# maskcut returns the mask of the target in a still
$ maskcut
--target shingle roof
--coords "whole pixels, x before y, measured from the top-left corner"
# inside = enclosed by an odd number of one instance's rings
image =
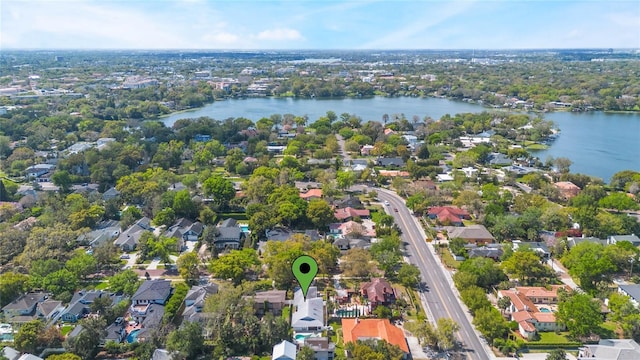
[[[166,299],[170,295],[171,291],[171,281],[162,279],[155,279],[151,280],[147,280],[140,286],[136,292],[132,297],[132,301],[149,300],[149,301],[162,299]]]
[[[3,311],[12,310],[20,311],[29,309],[39,302],[43,301],[46,294],[41,292],[35,293],[28,293],[20,296],[16,299],[3,307],[2,309]]]
[[[619,285],[619,288],[627,294],[636,301],[640,303],[640,285],[638,284],[630,284],[626,285]]]
[[[297,350],[296,345],[288,341],[284,340],[282,342],[273,346],[272,356],[272,360],[283,360],[287,359],[294,360],[296,359],[296,354]]]

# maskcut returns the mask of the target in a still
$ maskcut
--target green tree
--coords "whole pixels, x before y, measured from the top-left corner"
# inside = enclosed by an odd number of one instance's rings
[[[573,247],[567,254],[562,257],[562,264],[567,267],[571,275],[578,278],[582,289],[587,291],[594,292],[600,283],[609,283],[611,274],[616,270],[615,266],[610,258],[604,255],[604,245],[587,242],[583,242]]]
[[[175,221],[176,217],[175,211],[171,208],[166,208],[161,210],[157,213],[153,219],[154,223],[158,226],[162,226],[163,225],[168,227],[172,225]]]
[[[485,291],[481,287],[473,286],[466,289],[461,289],[460,294],[461,298],[472,314],[474,314],[481,309],[492,306],[487,298]]]
[[[577,338],[584,338],[596,333],[603,322],[602,315],[600,309],[600,304],[587,294],[577,293],[573,293],[563,301],[559,301],[557,316],[557,320],[566,326],[572,337]]]
[[[195,359],[204,352],[205,348],[202,326],[197,322],[185,322],[187,323],[170,333],[167,338],[167,351],[179,353],[182,358],[189,360]]]
[[[484,289],[488,290],[502,281],[507,280],[506,276],[497,264],[492,259],[480,257],[475,257],[477,258],[468,259],[463,262],[460,267],[460,272],[464,272],[472,274],[476,276],[477,281],[476,285]]]
[[[267,267],[267,272],[270,279],[274,281],[277,288],[285,289],[289,289],[293,286],[295,279],[291,270],[291,267],[296,258],[304,254],[310,247],[308,239],[301,237],[295,237],[284,242],[268,242],[265,248],[263,255],[264,262]]]
[[[340,252],[338,248],[329,242],[323,241],[316,241],[311,244],[311,248],[308,253],[312,257],[317,261],[318,265],[318,269],[320,274],[328,275],[330,273],[335,269]]]
[[[39,346],[38,338],[45,328],[43,323],[39,320],[33,320],[21,325],[14,337],[14,344],[17,350],[24,352],[31,353],[35,353]]]
[[[82,325],[82,331],[75,337],[67,339],[64,345],[66,350],[79,356],[83,359],[92,359],[96,353],[97,348],[101,340],[106,334],[105,327],[106,329],[106,321],[101,317],[90,317],[80,321],[79,325]]]
[[[598,203],[600,207],[608,209],[613,209],[619,212],[625,210],[638,210],[638,204],[630,197],[625,194],[626,193],[617,192],[608,195],[601,199],[600,199]]]
[[[430,154],[428,148],[426,144],[423,144],[418,151],[417,155],[419,159],[424,160],[428,159],[430,156]]]
[[[398,346],[390,344],[384,340],[359,340],[356,342],[350,342],[345,345],[346,350],[351,353],[352,358],[356,359],[371,360],[399,360],[403,358],[404,354]]]
[[[21,294],[25,292],[28,289],[29,277],[30,276],[22,274],[8,271],[4,273],[0,274],[0,307],[3,307],[15,299]]]
[[[235,197],[235,190],[231,181],[220,176],[212,176],[203,183],[203,188],[206,196],[213,196],[213,201],[220,206],[226,206],[230,200]]]
[[[339,188],[344,191],[345,190],[350,187],[355,183],[356,177],[355,173],[352,171],[338,171],[336,174],[336,180],[338,187]]]
[[[455,344],[456,338],[456,334],[459,330],[459,325],[453,320],[449,318],[439,318],[437,321],[437,330],[438,348],[442,350],[448,350],[453,348]]]
[[[506,321],[498,310],[490,306],[479,309],[474,316],[473,323],[476,327],[478,331],[480,331],[490,344],[496,339],[499,339],[505,337],[509,329],[508,325]]]
[[[315,353],[313,349],[311,347],[307,346],[302,346],[296,355],[296,360],[314,360],[315,358]]]
[[[86,253],[85,251],[80,250],[75,252],[74,256],[65,263],[65,268],[71,272],[77,277],[81,279],[86,279],[86,277],[94,273],[97,269],[97,264],[96,260],[93,256]]]
[[[565,350],[563,349],[554,349],[549,352],[549,353],[545,359],[546,360],[565,360],[567,359]]]
[[[198,215],[198,208],[192,199],[190,194],[188,190],[184,189],[184,190],[177,191],[173,200],[173,205],[172,207],[177,217],[185,217],[191,219],[195,219]]]
[[[117,273],[108,279],[109,285],[109,289],[114,292],[119,292],[121,291],[130,296],[134,294],[137,290],[140,285],[139,277],[137,273],[130,269],[128,269],[121,272]]]
[[[459,237],[455,237],[449,241],[449,247],[452,253],[459,256],[466,256],[467,254],[465,246],[467,242],[463,239]]]
[[[334,212],[330,205],[326,201],[319,199],[315,199],[310,201],[306,211],[307,218],[311,221],[313,225],[319,229],[326,229],[329,224],[335,220]]]
[[[398,271],[397,278],[400,283],[407,288],[411,288],[413,289],[417,288],[420,283],[421,278],[420,273],[418,267],[412,264],[403,263]]]
[[[371,254],[366,249],[355,248],[347,251],[345,255],[342,256],[340,265],[344,276],[348,277],[365,278],[370,276],[374,270]]]
[[[55,185],[59,187],[61,192],[65,193],[69,192],[70,189],[72,184],[72,180],[70,175],[68,171],[64,170],[58,170],[52,175],[51,179],[54,184]]]
[[[231,279],[234,284],[237,285],[241,283],[245,278],[247,274],[252,268],[260,263],[257,257],[255,250],[249,248],[245,248],[241,250],[231,250],[229,253],[212,260],[209,266],[209,269],[215,277],[223,279]]]
[[[179,257],[176,262],[177,268],[180,274],[183,278],[188,284],[193,285],[197,282],[200,273],[199,268],[199,260],[198,255],[194,252],[186,252]]]
[[[62,269],[55,272],[49,274],[45,276],[42,283],[45,290],[52,293],[55,296],[59,295],[65,292],[72,293],[78,288],[79,283],[78,279],[76,275],[70,271],[66,269]]]
[[[46,358],[48,360],[82,360],[82,358],[77,355],[70,353],[64,353],[62,354],[57,354],[51,355]]]
[[[519,280],[524,284],[530,285],[532,282],[544,277],[547,273],[547,269],[542,263],[539,256],[536,253],[529,249],[525,249],[523,250],[519,249],[513,253],[511,257],[502,263],[502,267],[507,274],[512,278],[515,278]]]

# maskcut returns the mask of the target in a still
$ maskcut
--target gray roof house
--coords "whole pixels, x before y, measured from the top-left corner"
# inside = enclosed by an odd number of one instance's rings
[[[481,257],[490,258],[498,261],[503,254],[502,244],[486,244],[488,245],[478,247],[476,244],[466,244],[464,249],[467,249],[467,253],[470,258]]]
[[[120,196],[120,192],[114,187],[111,187],[111,188],[105,191],[102,196],[105,201],[116,198]]]
[[[37,304],[46,300],[47,296],[44,292],[35,292],[21,295],[19,297],[3,307],[2,310],[8,323],[21,323],[30,321],[35,319],[36,315],[36,308]]]
[[[629,235],[615,235],[609,236],[607,240],[609,244],[615,244],[618,242],[624,241],[628,241],[632,243],[636,247],[640,246],[640,239],[637,235],[633,234]]]
[[[318,297],[317,287],[313,286],[308,289],[306,301],[305,300],[301,289],[299,289],[295,292],[293,302],[293,310],[291,326],[295,332],[318,332],[322,330],[324,326],[324,303],[322,297]]]
[[[618,285],[618,291],[623,294],[629,296],[631,301],[636,307],[640,306],[640,284],[627,284],[625,285]]]
[[[493,152],[495,153],[490,153],[487,158],[487,163],[490,165],[500,166],[501,165],[510,165],[514,162],[506,155],[501,153],[497,153]]]
[[[267,291],[261,291],[257,292],[254,296],[246,296],[247,299],[252,299],[253,303],[254,310],[257,316],[261,316],[269,312],[273,313],[276,317],[282,314],[282,311],[286,305],[286,291],[282,290],[269,290]]]
[[[113,306],[114,305],[121,301],[121,297],[109,292],[98,290],[92,290],[88,291],[82,290],[75,293],[72,299],[61,315],[61,320],[69,322],[76,322],[91,312],[91,305],[95,299],[102,298],[108,298]]]
[[[139,240],[141,236],[144,231],[154,231],[150,224],[151,220],[147,217],[143,217],[134,224],[120,234],[116,240],[114,241],[114,245],[120,248],[124,251],[133,251],[138,244]]]
[[[400,157],[395,157],[391,158],[380,158],[376,159],[375,164],[376,166],[387,167],[404,167],[405,165],[405,161]]]
[[[112,341],[118,343],[122,343],[126,337],[127,334],[125,330],[125,325],[123,321],[119,324],[113,323],[105,329],[106,335],[101,339],[100,346],[104,346],[107,342]]]
[[[145,280],[132,297],[132,303],[129,311],[136,321],[147,321],[146,317],[155,317],[160,312],[164,313],[164,307],[172,292],[171,281],[162,279],[155,279],[151,280]]]
[[[578,360],[633,360],[640,359],[640,345],[632,339],[603,339],[596,345],[586,345],[578,350]]]
[[[218,292],[218,285],[211,283],[203,286],[193,286],[186,295],[184,301],[184,310],[182,314],[184,321],[197,322],[202,321],[202,310],[205,304],[205,301],[208,296]]]
[[[176,222],[167,229],[164,234],[165,236],[178,238],[184,241],[197,241],[199,237],[202,234],[204,226],[200,221],[193,222],[185,218],[181,218],[176,220]]]
[[[246,235],[242,230],[235,219],[230,218],[223,221],[217,229],[218,231],[214,240],[214,244],[217,249],[237,249],[241,247],[242,243],[246,236]]]
[[[58,314],[65,309],[61,301],[51,300],[53,299],[47,299],[46,301],[40,302],[36,305],[36,313],[38,317],[47,321],[54,317]]]
[[[0,355],[1,355],[5,357],[9,360],[16,360],[19,358],[21,353],[15,349],[7,346],[0,350]]]
[[[267,241],[285,241],[289,239],[294,233],[294,232],[289,229],[282,227],[275,227],[275,228],[267,230],[266,229],[266,233]]]
[[[608,243],[607,239],[600,239],[596,237],[587,237],[583,235],[582,237],[567,237],[567,245],[570,249],[582,242],[591,242],[603,245],[607,245]]]

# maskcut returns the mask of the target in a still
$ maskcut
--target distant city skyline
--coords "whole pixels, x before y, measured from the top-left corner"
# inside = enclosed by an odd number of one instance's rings
[[[506,0],[474,1],[423,0],[419,1],[389,1],[359,0],[355,1],[307,0],[270,1],[242,0],[233,1],[181,0],[98,1],[93,0],[3,0],[0,4],[0,49],[146,49],[281,50],[311,49],[320,50],[475,49],[640,48],[640,0],[610,1],[510,1]]]

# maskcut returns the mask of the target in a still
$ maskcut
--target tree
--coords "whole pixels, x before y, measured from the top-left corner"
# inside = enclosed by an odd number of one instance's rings
[[[428,159],[430,155],[427,145],[428,144],[423,144],[418,151],[417,155],[419,159],[424,160]]]
[[[51,273],[44,277],[43,282],[42,280],[43,287],[46,291],[50,292],[56,296],[61,294],[65,292],[72,293],[78,288],[79,283],[78,279],[76,275],[70,271],[66,269],[62,269],[55,272]]]
[[[466,241],[460,237],[456,237],[450,240],[448,245],[451,252],[458,256],[465,256],[467,255],[466,248],[463,246],[466,245]]]
[[[594,292],[600,283],[608,283],[611,275],[616,270],[612,260],[608,256],[604,256],[604,245],[588,242],[583,242],[573,247],[567,254],[562,257],[562,264],[567,267],[571,275],[577,277],[583,290]]]
[[[177,217],[185,217],[191,219],[195,219],[198,215],[198,208],[192,199],[190,194],[188,190],[184,189],[184,190],[177,191],[173,200],[173,204],[172,209],[174,210]]]
[[[552,349],[545,359],[546,360],[565,360],[567,359],[565,350],[563,349]]]
[[[137,290],[140,284],[139,278],[137,273],[130,269],[128,269],[111,276],[108,281],[109,283],[109,289],[114,292],[119,292],[121,291],[130,296],[134,294]]]
[[[460,272],[464,272],[476,275],[477,282],[476,285],[484,289],[488,290],[502,281],[507,280],[506,276],[497,264],[492,259],[480,257],[465,260],[460,267]]]
[[[559,302],[557,316],[557,320],[566,326],[572,337],[577,338],[585,338],[597,332],[603,321],[600,309],[600,304],[589,295],[580,293],[573,293],[567,299]]]
[[[263,253],[264,262],[267,267],[267,272],[271,280],[274,281],[276,287],[282,289],[291,289],[295,283],[295,279],[291,270],[291,267],[296,258],[304,254],[310,247],[309,240],[303,236],[294,236],[291,239],[284,242],[268,242]]]
[[[439,318],[437,321],[437,330],[436,334],[438,341],[438,348],[442,350],[448,350],[454,347],[455,342],[456,338],[456,334],[460,328],[458,324],[453,320],[449,318]]]
[[[554,164],[555,167],[559,173],[569,173],[572,162],[571,160],[565,157],[559,157],[554,159]]]
[[[334,270],[337,263],[338,258],[340,254],[340,250],[330,242],[322,241],[316,241],[311,244],[311,248],[309,251],[309,255],[317,261],[319,273],[327,275]]]
[[[326,201],[319,199],[315,199],[310,201],[306,211],[306,215],[309,220],[313,223],[313,225],[319,229],[326,229],[327,226],[335,220],[334,212],[330,205]]]
[[[97,264],[96,260],[93,256],[86,253],[85,251],[79,250],[74,255],[74,256],[65,263],[65,268],[71,272],[77,277],[81,279],[86,279],[87,276],[95,272],[97,268]]]
[[[101,340],[106,334],[105,328],[107,324],[104,318],[100,317],[90,317],[82,320],[78,324],[82,326],[82,331],[75,337],[67,339],[64,345],[66,350],[79,356],[83,359],[91,359],[95,354],[98,346]]]
[[[481,309],[492,306],[487,298],[484,290],[476,286],[472,286],[468,288],[460,290],[460,294],[461,298],[472,314],[474,314]]]
[[[397,278],[400,283],[407,288],[411,288],[413,289],[417,288],[420,283],[421,278],[420,273],[418,267],[412,264],[403,263],[398,271]]]
[[[339,188],[344,191],[345,190],[350,187],[355,183],[356,177],[355,173],[352,171],[338,171],[336,174],[336,180],[338,187]]]
[[[403,358],[404,354],[398,346],[390,344],[384,340],[359,340],[355,342],[350,342],[345,345],[346,350],[350,353],[353,359],[376,360],[399,360]]]
[[[72,184],[72,180],[70,175],[68,171],[64,170],[60,170],[56,172],[52,175],[51,179],[54,184],[55,185],[59,187],[61,192],[65,193],[69,192],[70,189]]]
[[[480,331],[490,344],[496,339],[503,338],[507,333],[509,329],[508,324],[498,310],[490,306],[479,309],[474,316],[473,323],[476,327],[478,331]]]
[[[172,225],[175,221],[176,217],[175,211],[171,208],[166,208],[161,210],[157,213],[153,219],[153,221],[157,226],[161,226],[163,225],[168,227]]]
[[[368,250],[358,248],[354,248],[347,251],[341,260],[340,266],[343,271],[343,275],[347,277],[366,278],[373,272],[374,268],[372,262],[372,258]]]
[[[503,312],[511,306],[511,301],[509,297],[505,296],[504,297],[500,297],[497,302],[498,307],[500,308],[501,312]]]
[[[212,260],[209,266],[209,269],[215,277],[223,279],[231,279],[236,286],[244,280],[247,273],[254,265],[259,265],[259,261],[255,250],[249,248],[245,248],[241,250],[231,250],[228,254],[222,255],[217,258]]]
[[[178,271],[183,278],[188,284],[193,285],[197,282],[200,273],[199,270],[199,260],[198,255],[194,252],[188,252],[183,254],[178,258],[176,263]]]
[[[235,197],[235,190],[231,181],[220,176],[212,176],[203,183],[203,188],[206,196],[213,196],[213,202],[221,206],[226,206],[229,201]]]
[[[3,307],[18,297],[18,296],[26,291],[29,280],[29,276],[23,274],[12,272],[6,272],[1,274],[0,275],[0,307]]]
[[[540,260],[540,257],[530,249],[523,250],[519,249],[513,253],[511,257],[502,263],[502,267],[507,274],[512,278],[516,278],[525,284],[529,285],[531,282],[539,279],[547,274],[547,270]]]
[[[22,325],[19,329],[14,338],[14,344],[17,349],[22,352],[35,353],[39,346],[38,339],[41,333],[45,328],[43,323],[39,320],[32,320]]]
[[[62,353],[64,354],[59,354],[51,355],[47,357],[47,360],[82,360],[82,358],[77,355],[70,353]]]
[[[598,203],[600,207],[608,209],[614,209],[619,212],[625,210],[638,210],[638,204],[630,197],[625,194],[626,193],[617,192],[608,195],[601,199],[600,199]]]
[[[197,358],[200,354],[202,354],[205,348],[202,326],[197,322],[186,322],[184,325],[168,334],[167,341],[167,349],[171,352],[178,352],[182,358],[189,360]]]
[[[296,355],[296,360],[314,360],[315,358],[315,353],[313,349],[311,347],[307,346],[302,346]]]

